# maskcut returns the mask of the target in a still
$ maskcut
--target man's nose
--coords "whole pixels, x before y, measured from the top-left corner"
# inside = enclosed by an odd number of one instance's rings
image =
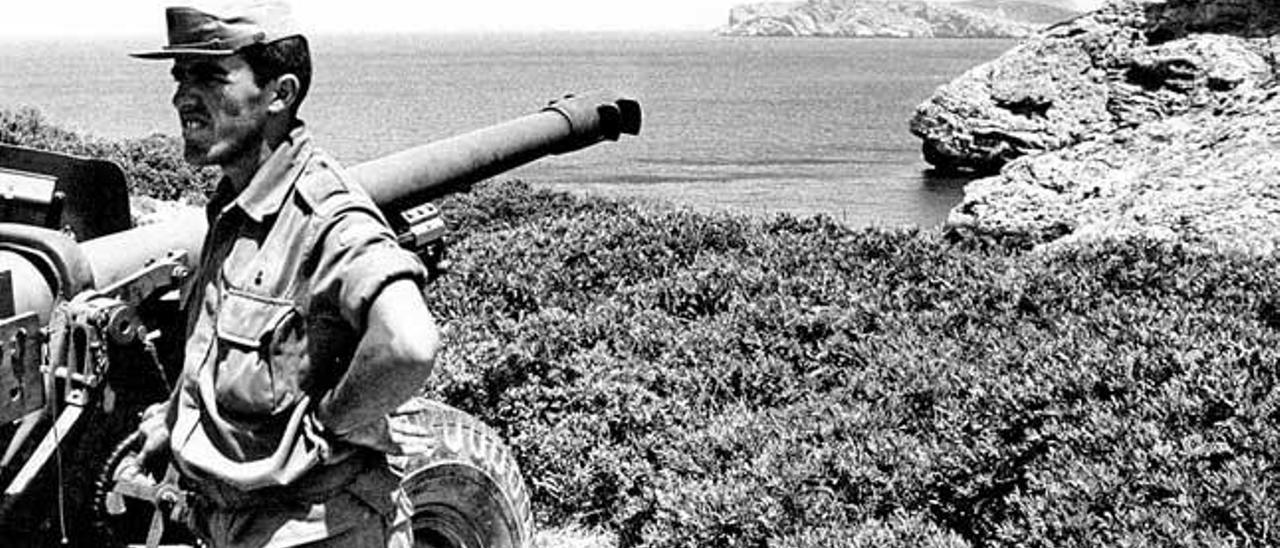
[[[197,99],[188,86],[180,83],[177,86],[174,94],[172,98],[172,102],[175,108],[179,110],[196,106]]]

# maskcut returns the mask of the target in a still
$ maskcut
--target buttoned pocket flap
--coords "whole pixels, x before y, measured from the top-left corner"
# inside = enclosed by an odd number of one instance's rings
[[[231,289],[225,294],[217,319],[217,333],[220,339],[248,348],[261,350],[263,345],[268,343],[271,333],[293,309],[293,302],[286,300],[267,297]]]

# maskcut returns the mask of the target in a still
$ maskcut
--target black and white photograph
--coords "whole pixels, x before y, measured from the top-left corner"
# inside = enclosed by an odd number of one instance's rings
[[[268,0],[11,0],[0,16],[0,543],[17,548],[678,548],[1280,546],[1280,94],[1280,3],[1268,0],[469,0],[460,2]]]

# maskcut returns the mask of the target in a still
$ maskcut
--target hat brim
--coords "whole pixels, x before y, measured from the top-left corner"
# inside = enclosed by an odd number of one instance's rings
[[[209,58],[230,56],[235,54],[236,50],[227,49],[165,48],[167,49],[138,52],[132,52],[128,54],[132,57],[150,60],[157,60],[178,58],[199,57]]]

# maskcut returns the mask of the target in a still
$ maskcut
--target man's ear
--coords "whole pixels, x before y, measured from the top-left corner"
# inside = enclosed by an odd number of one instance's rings
[[[295,108],[299,98],[300,82],[296,75],[287,73],[276,78],[274,96],[268,106],[268,111],[274,114],[287,112]]]

